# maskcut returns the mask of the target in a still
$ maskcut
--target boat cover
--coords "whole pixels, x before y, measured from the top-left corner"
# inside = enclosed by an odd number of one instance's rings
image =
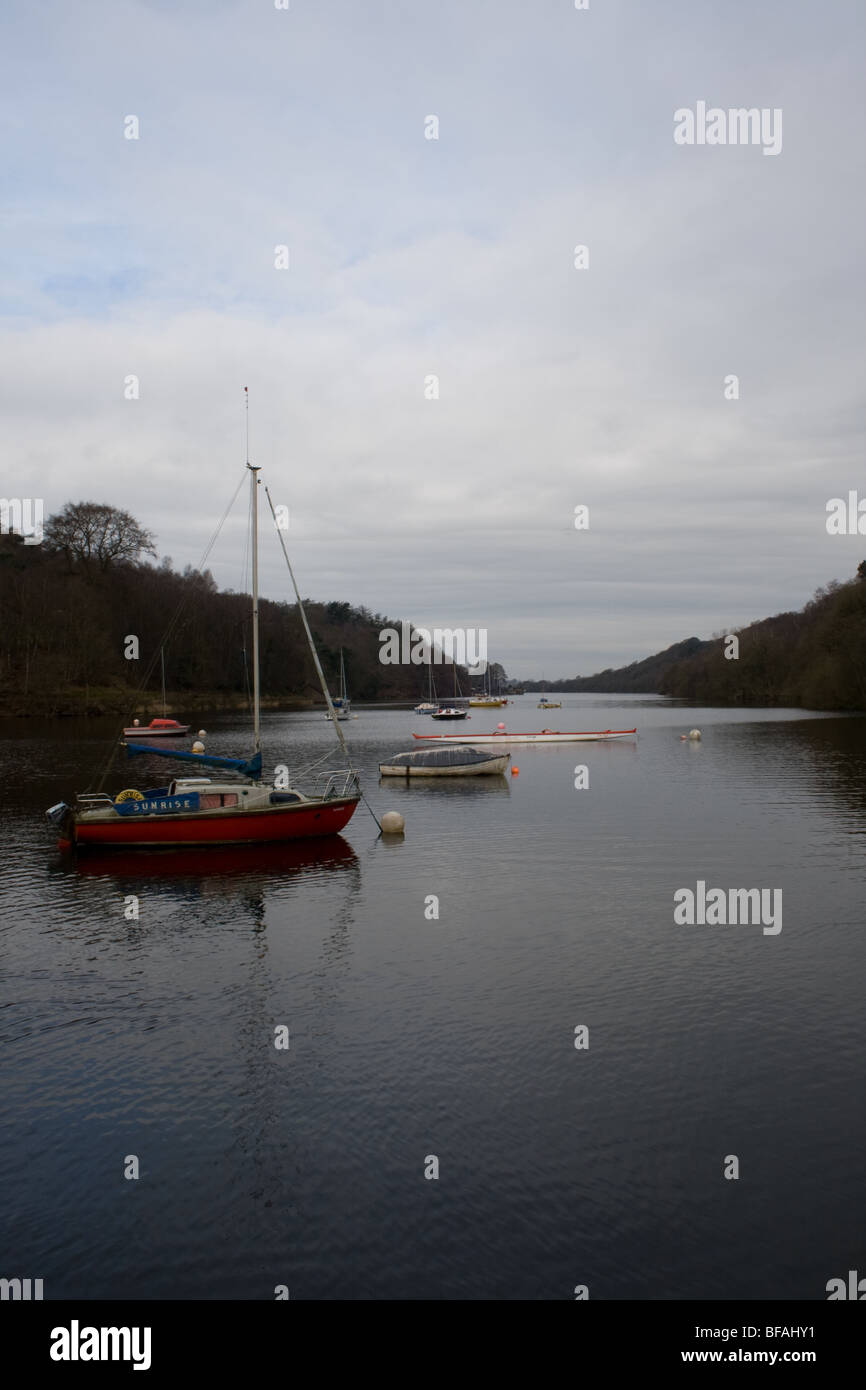
[[[156,756],[238,770],[252,778],[257,778],[262,771],[262,754],[257,750],[250,759],[231,758],[164,748],[127,741],[126,746],[129,757],[141,754],[150,754]]]
[[[396,754],[384,761],[383,765],[403,767],[442,767],[475,765],[502,757],[500,752],[495,753],[477,750],[461,745],[451,745],[429,749],[415,750],[409,752]]]

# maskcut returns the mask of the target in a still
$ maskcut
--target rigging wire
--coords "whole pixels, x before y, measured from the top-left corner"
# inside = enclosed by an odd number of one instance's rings
[[[349,771],[355,775],[360,798],[369,811],[382,834],[382,826],[360,787],[347,743],[339,724],[309,624],[303,602],[300,595],[281,529],[278,524],[275,509],[268,486],[265,484],[265,491],[279,541],[287,565],[299,611],[307,637],[320,685],[327,704],[329,716],[343,751],[349,764]]]
[[[288,570],[320,684],[328,709],[330,719],[357,785],[360,799],[370,813],[382,834],[382,826],[361,788],[348,746],[339,724],[302,601],[268,487],[264,488]],[[192,595],[192,591],[187,588],[170,619],[136,690],[136,698],[145,689],[165,644],[172,635]],[[242,476],[196,567],[196,573],[201,573],[246,480],[246,471]],[[101,793],[116,751],[124,736],[121,731],[114,740],[99,779],[97,791]],[[310,771],[330,757],[329,752],[309,766]],[[249,528],[247,534],[247,548],[249,544]]]
[[[192,596],[192,590],[187,588],[180,600],[153,654],[135,693],[136,700],[144,690],[155,668],[160,651],[174,631],[184,611]],[[246,480],[246,475],[244,474],[211,537],[196,568],[196,572],[200,574],[209,556]],[[117,749],[124,736],[121,731],[114,740],[102,770],[96,790],[101,793]],[[127,718],[131,720],[135,705]]]

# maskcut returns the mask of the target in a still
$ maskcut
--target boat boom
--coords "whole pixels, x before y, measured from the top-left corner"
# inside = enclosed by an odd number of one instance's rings
[[[201,764],[233,769],[239,771],[252,778],[256,778],[262,773],[262,754],[258,749],[250,759],[224,757],[208,754],[200,754],[191,752],[134,743],[126,743],[127,753],[131,756],[142,754],[149,754]]]

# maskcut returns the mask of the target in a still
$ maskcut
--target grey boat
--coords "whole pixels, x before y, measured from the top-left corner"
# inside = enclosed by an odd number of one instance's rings
[[[506,771],[510,758],[509,753],[484,751],[462,745],[452,746],[427,748],[392,755],[389,760],[379,765],[379,771],[382,776],[418,777],[500,775]]]

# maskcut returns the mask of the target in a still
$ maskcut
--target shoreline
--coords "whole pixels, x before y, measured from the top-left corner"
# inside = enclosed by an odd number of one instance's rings
[[[118,717],[145,720],[162,716],[163,704],[161,693],[87,688],[60,692],[49,692],[34,696],[0,694],[0,719],[40,718],[46,719]],[[210,712],[220,713],[247,712],[251,702],[244,696],[222,692],[167,692],[166,705],[169,717],[185,719],[187,714]],[[312,700],[297,696],[263,696],[260,701],[263,710],[296,710],[317,708]]]

